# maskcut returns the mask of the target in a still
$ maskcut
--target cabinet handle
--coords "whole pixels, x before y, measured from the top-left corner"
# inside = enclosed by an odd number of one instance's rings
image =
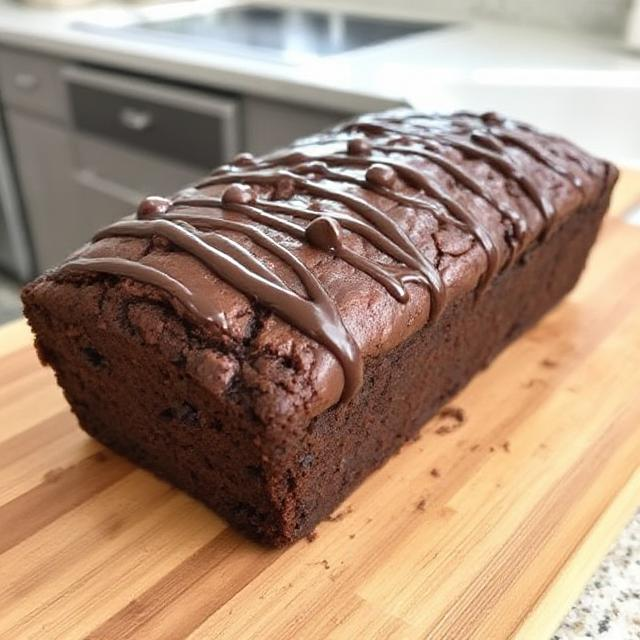
[[[38,78],[34,75],[30,73],[17,73],[14,77],[14,85],[18,88],[25,91],[32,91],[38,86],[39,82]]]
[[[121,125],[128,129],[139,132],[147,130],[153,125],[153,116],[150,112],[130,107],[125,107],[120,110],[118,118]]]

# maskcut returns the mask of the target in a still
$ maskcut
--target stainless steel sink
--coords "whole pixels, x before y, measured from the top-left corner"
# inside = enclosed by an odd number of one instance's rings
[[[386,42],[413,34],[441,29],[449,25],[440,22],[406,21],[352,15],[347,13],[252,4],[211,9],[196,3],[183,3],[183,14],[179,10],[179,5],[174,5],[169,17],[160,12],[142,17],[133,14],[131,21],[114,24],[99,22],[75,22],[76,28],[126,37],[142,38],[176,46],[210,50],[236,55],[276,59],[283,62],[294,62],[309,58],[336,54]]]

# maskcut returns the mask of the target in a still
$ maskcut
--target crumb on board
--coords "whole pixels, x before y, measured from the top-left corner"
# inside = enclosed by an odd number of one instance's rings
[[[558,362],[557,361],[550,358],[544,358],[540,363],[543,367],[548,368],[554,368],[558,366]]]
[[[495,453],[495,448],[494,446],[490,446],[489,449],[489,451],[493,453],[494,451]]]
[[[460,407],[449,405],[442,408],[439,413],[439,416],[443,418],[452,418],[459,422],[464,422],[465,418],[464,410]]]
[[[510,444],[510,442],[509,441],[505,441],[501,446],[504,451],[508,453],[511,451]]]
[[[345,509],[335,514],[330,515],[328,518],[329,521],[334,522],[338,522],[345,518],[345,517],[353,512],[353,507],[348,505]]]
[[[437,419],[441,421],[435,431],[436,434],[441,435],[451,433],[463,425],[466,419],[464,410],[460,407],[451,405],[443,407],[437,415]]]
[[[422,498],[416,505],[416,510],[421,511],[425,511],[427,506],[427,502],[425,498]]]
[[[440,473],[438,469],[434,467],[430,471],[430,475],[435,478],[439,478],[440,477]]]
[[[317,539],[318,535],[317,531],[315,529],[306,536],[306,540],[310,543],[311,543]]]
[[[479,449],[480,445],[479,444],[475,444],[471,446],[469,450],[471,452],[473,452]]]
[[[349,536],[350,539],[354,539],[356,536],[356,534],[355,533],[351,533]]]

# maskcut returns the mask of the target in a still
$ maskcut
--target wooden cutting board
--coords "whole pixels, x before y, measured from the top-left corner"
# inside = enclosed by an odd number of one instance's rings
[[[460,427],[444,434],[438,417],[426,425],[419,440],[409,445],[351,496],[331,521],[319,525],[315,541],[303,541],[284,551],[263,550],[234,533],[214,514],[174,489],[102,448],[78,429],[49,370],[39,367],[23,322],[0,329],[0,637],[15,640],[24,638],[181,639],[452,638],[548,638],[640,500],[640,230],[610,218],[579,286],[557,309],[511,347],[451,403],[464,409],[466,419]]]

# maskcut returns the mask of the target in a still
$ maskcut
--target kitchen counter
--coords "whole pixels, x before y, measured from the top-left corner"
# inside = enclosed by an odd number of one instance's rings
[[[39,9],[16,4],[8,0],[0,0],[0,43],[22,47],[28,42],[28,49],[45,53],[173,79],[209,87],[248,93],[315,106],[356,111],[376,110],[397,104],[402,98],[385,81],[385,74],[371,74],[371,67],[357,60],[351,61],[350,54],[324,59],[302,66],[220,54],[216,52],[175,47],[152,40],[137,40],[89,32],[73,26],[79,22],[113,23],[137,10],[135,5],[104,4],[97,8],[66,10]],[[224,0],[211,0],[210,7],[225,6],[234,3]]]
[[[59,56],[214,87],[349,112],[376,110],[405,101],[429,110],[468,108],[501,110],[580,140],[588,149],[629,165],[640,165],[640,127],[627,127],[640,114],[640,57],[623,51],[620,44],[607,40],[596,40],[571,33],[487,23],[455,25],[448,29],[409,36],[387,43],[313,60],[303,65],[236,57],[215,52],[175,47],[157,41],[88,32],[74,27],[79,20],[111,25],[142,9],[118,4],[75,10],[57,11],[31,8],[0,0],[0,43],[33,49]],[[229,4],[223,0],[211,0],[210,6]],[[607,125],[592,127],[594,120]]]
[[[587,40],[575,35],[489,24],[457,27],[453,30],[408,37],[396,42],[318,60],[304,66],[235,58],[209,52],[178,49],[150,41],[144,42],[83,32],[71,26],[77,20],[111,19],[120,6],[58,11],[28,8],[0,0],[0,44],[36,50],[52,55],[213,87],[353,112],[380,109],[405,100],[425,109],[492,108],[506,111],[569,135],[594,151],[640,167],[640,126],[630,126],[640,114],[640,59],[621,52],[612,42]],[[640,591],[640,516],[635,516],[557,632],[556,638],[571,640],[591,635],[604,638],[640,638],[637,614]],[[554,97],[527,105],[538,90]]]

